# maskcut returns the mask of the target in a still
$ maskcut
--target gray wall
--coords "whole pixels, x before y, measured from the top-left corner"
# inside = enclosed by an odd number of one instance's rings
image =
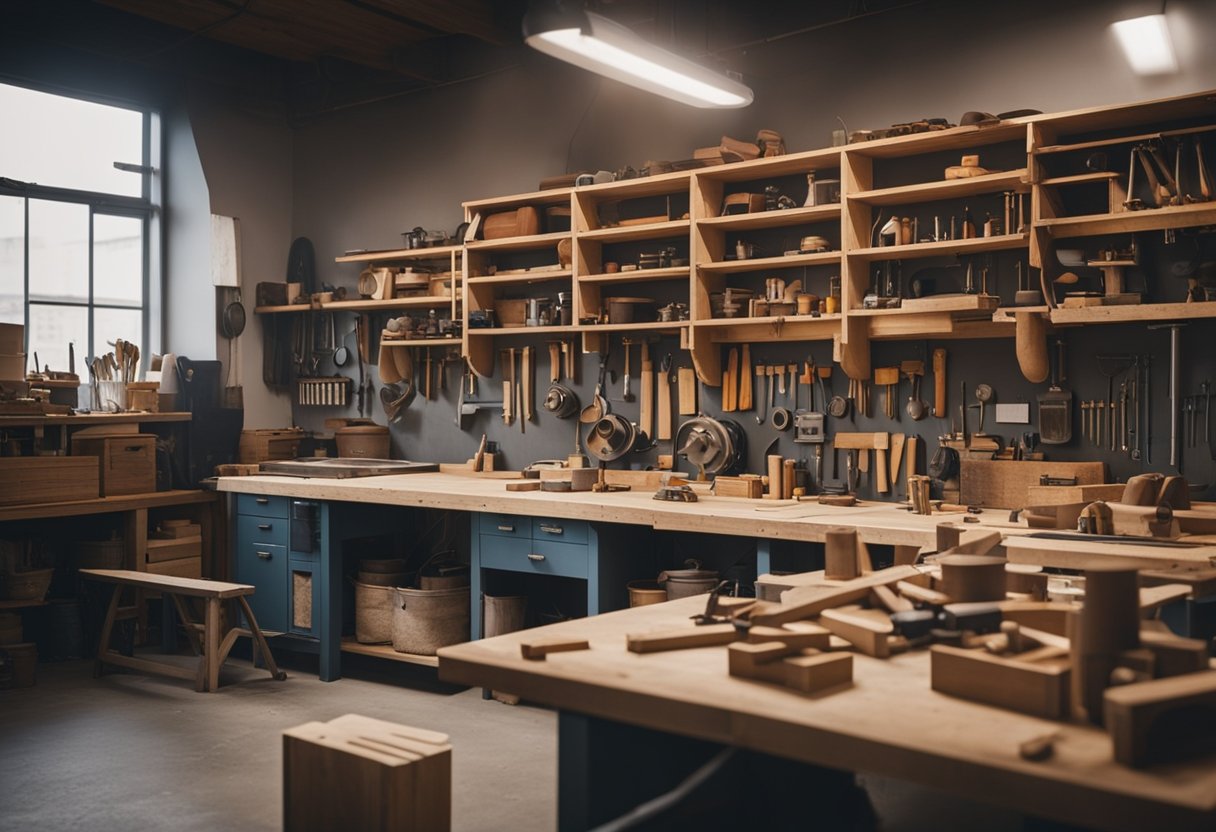
[[[190,117],[183,108],[165,113],[165,185],[166,243],[164,343],[166,351],[200,360],[215,359],[216,342],[214,327],[204,326],[200,310],[211,310],[215,302],[210,273],[210,198],[206,177],[200,160]]]
[[[1054,111],[1176,95],[1216,86],[1216,55],[1201,48],[1216,36],[1216,3],[1176,0],[1168,6],[1182,71],[1174,76],[1144,80],[1131,74],[1107,26],[1113,19],[1156,11],[1136,2],[933,2],[748,49],[737,55],[756,94],[756,104],[742,111],[705,112],[672,104],[533,55],[518,68],[468,84],[361,107],[295,130],[293,234],[313,238],[321,279],[353,287],[358,268],[333,265],[332,256],[347,249],[393,247],[400,231],[419,225],[450,230],[461,220],[461,200],[533,190],[540,179],[570,169],[639,166],[647,159],[678,159],[726,134],[747,138],[760,126],[781,130],[791,151],[826,146],[839,115],[851,129],[882,126],[923,116],[943,116],[955,121],[967,110],[999,111],[1026,107]],[[509,466],[571,451],[573,426],[544,415],[523,434],[482,413],[460,434],[452,424],[455,388],[437,402],[416,401],[394,439],[399,454],[454,462],[470,457],[482,432],[503,442]],[[1107,391],[1090,358],[1095,351],[1136,349],[1155,354],[1155,393],[1164,394],[1165,338],[1139,327],[1111,327],[1070,336],[1072,382],[1079,398],[1096,398]],[[951,354],[951,405],[956,404],[958,379],[995,385],[1001,401],[1033,400],[1041,389],[1025,383],[1017,371],[1012,340],[945,344]],[[755,360],[796,360],[811,351],[822,364],[830,355],[829,344],[758,346]],[[875,364],[929,355],[935,343],[876,344]],[[862,420],[858,428],[918,431],[931,445],[947,425],[931,419],[914,425]],[[1211,372],[1211,324],[1192,326],[1186,339],[1205,359],[1194,372]],[[751,438],[751,470],[759,470],[762,452],[775,435],[741,413]],[[296,421],[317,428],[331,410],[296,407]],[[1123,477],[1140,470],[1120,455],[1111,455],[1112,473]],[[589,396],[597,355],[585,360],[580,397]],[[1090,456],[1094,451],[1074,445],[1055,452],[1057,459]],[[1211,480],[1207,458],[1191,472],[1193,481]],[[654,349],[676,352],[677,364],[690,362],[669,340]],[[486,398],[497,398],[498,378],[480,386]],[[1166,410],[1160,400],[1154,430],[1164,430]],[[709,390],[704,407],[716,414],[718,393]],[[638,406],[615,401],[614,408],[630,416]],[[778,451],[790,456],[798,450],[784,437]],[[968,36],[958,35],[964,15],[971,21]],[[504,346],[543,341],[503,338]],[[1158,434],[1154,464],[1165,443]],[[611,363],[620,370],[619,342]]]

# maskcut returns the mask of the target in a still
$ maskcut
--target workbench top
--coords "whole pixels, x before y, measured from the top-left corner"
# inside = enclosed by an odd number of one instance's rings
[[[822,543],[826,531],[840,526],[856,527],[866,543],[926,546],[936,543],[936,527],[944,522],[964,526],[963,540],[999,529],[1004,534],[1026,534],[1032,530],[1008,521],[1008,512],[993,510],[974,516],[979,522],[963,524],[960,513],[916,515],[893,503],[861,501],[854,507],[825,506],[815,502],[774,501],[704,495],[695,503],[657,501],[649,489],[601,493],[507,492],[504,479],[444,473],[420,473],[344,480],[270,476],[224,477],[217,480],[220,491],[401,506],[488,512],[650,526],[659,530],[694,532]]]
[[[1031,814],[1101,829],[1212,829],[1216,824],[1216,763],[1213,759],[1135,770],[1114,763],[1109,735],[1089,725],[1059,723],[947,696],[930,690],[928,650],[916,650],[884,660],[855,655],[853,686],[845,690],[805,695],[780,686],[728,676],[725,646],[638,655],[626,651],[626,634],[694,626],[688,617],[704,609],[704,598],[688,598],[561,623],[440,649],[439,677],[444,681],[508,691],[528,700],[574,712],[740,747],[820,765],[896,777]],[[552,654],[540,662],[521,658],[519,642],[545,636],[589,640],[591,650]],[[1018,744],[1048,734],[1056,734],[1055,756],[1041,763],[1020,758]]]

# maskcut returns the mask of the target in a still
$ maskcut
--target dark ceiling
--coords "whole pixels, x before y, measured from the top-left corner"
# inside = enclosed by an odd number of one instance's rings
[[[227,89],[251,108],[278,113],[295,123],[369,102],[450,85],[508,69],[539,57],[522,45],[521,22],[529,0],[3,0],[0,4],[0,51],[8,44],[28,50],[46,45],[68,55],[102,59],[135,74],[154,75],[166,87],[173,79],[204,82]],[[717,67],[747,70],[748,53],[766,44],[818,28],[926,0],[770,0],[760,6],[731,0],[589,0],[589,5],[656,42]]]

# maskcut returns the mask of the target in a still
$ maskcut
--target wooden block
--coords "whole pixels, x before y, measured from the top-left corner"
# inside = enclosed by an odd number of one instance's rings
[[[1149,587],[1141,587],[1139,591],[1140,610],[1142,614],[1150,613],[1165,605],[1191,596],[1192,590],[1190,586],[1185,584],[1162,584]]]
[[[849,580],[859,577],[860,571],[857,555],[858,536],[856,530],[851,528],[834,528],[824,531],[825,557],[824,577],[829,580]]]
[[[793,689],[806,693],[812,693],[853,682],[853,655],[846,652],[839,653],[819,653],[786,658],[782,662],[786,672],[785,684]]]
[[[701,626],[692,626],[675,630],[630,634],[626,636],[627,650],[639,654],[728,644],[741,638],[738,631],[732,624],[716,624]]]
[[[740,642],[730,644],[728,648],[728,665],[729,675],[757,680],[785,684],[786,669],[780,660],[799,651],[780,642],[753,643]]]
[[[811,622],[791,622],[785,627],[753,626],[748,629],[747,642],[752,643],[781,642],[791,648],[802,649],[812,648],[823,650],[828,649],[831,632],[827,629]]]
[[[953,554],[940,557],[937,562],[942,568],[942,591],[955,602],[1004,601],[1006,589],[1005,559],[983,555]]]
[[[999,461],[963,458],[960,464],[960,502],[970,505],[1009,509],[1022,508],[1031,503],[1028,498],[1029,488],[1038,485],[1040,476],[1044,474],[1054,477],[1076,477],[1078,485],[1102,484],[1105,479],[1105,464],[1100,462]]]
[[[451,812],[451,749],[446,736],[349,714],[330,723],[310,722],[283,732],[283,827],[290,832],[337,829],[426,830],[450,830]]]
[[[832,438],[833,446],[838,450],[855,449],[862,450],[887,449],[889,445],[889,434],[884,432],[865,433],[857,432],[836,432]]]
[[[845,639],[856,648],[867,655],[883,658],[890,656],[888,637],[894,634],[894,626],[887,615],[880,611],[849,607],[825,610],[820,614],[819,622],[833,633]]]
[[[1136,767],[1178,760],[1197,754],[1209,754],[1216,745],[1216,672],[1208,671],[1108,688],[1104,694],[1105,724],[1112,737],[1115,760],[1121,764]]]
[[[714,481],[714,493],[721,497],[734,497],[752,499],[760,499],[763,495],[763,479],[757,475],[745,475],[739,477],[727,476],[717,476]]]
[[[1149,630],[1142,627],[1140,637],[1143,648],[1148,650],[1154,655],[1154,672],[1156,677],[1164,678],[1199,672],[1207,669],[1210,657],[1206,642],[1201,640],[1177,636],[1171,633]]]
[[[915,608],[912,601],[898,594],[888,586],[876,586],[871,591],[871,606],[880,607],[891,613],[911,610]]]
[[[827,609],[864,600],[873,586],[888,585],[914,578],[921,573],[913,566],[894,566],[833,586],[804,586],[791,588],[781,594],[781,604],[777,609],[751,618],[754,624],[777,625],[812,617]]]
[[[1007,593],[1016,593],[1030,596],[1030,600],[1041,601],[1046,600],[1047,584],[1047,575],[1041,566],[1034,565],[1005,563],[1005,589]]]
[[[1029,627],[1062,636],[1067,635],[1067,618],[1069,613],[1078,610],[1079,606],[1071,603],[1038,601],[1009,601],[998,602],[1004,619],[1014,621],[1025,627]]]
[[[589,643],[586,639],[573,639],[553,637],[538,637],[520,643],[522,657],[526,659],[543,659],[551,653],[578,651],[591,649]]]
[[[185,558],[201,558],[202,550],[202,536],[195,536],[176,539],[148,539],[146,546],[146,558],[148,563],[155,563]]]
[[[696,378],[694,369],[690,367],[680,367],[677,373],[679,397],[678,401],[679,407],[678,411],[679,415],[695,416],[697,412],[696,389]]]
[[[511,492],[517,492],[538,491],[542,488],[540,480],[522,480],[518,481],[506,482],[505,487],[506,491]]]
[[[954,696],[1050,719],[1061,719],[1068,715],[1070,667],[1064,662],[1048,662],[1030,663],[1011,658],[996,657],[979,650],[971,650],[935,644],[931,649],[931,686],[933,690]]]
[[[901,581],[896,584],[896,588],[903,597],[912,601],[937,606],[941,606],[951,603],[953,599],[944,593],[906,581]]]

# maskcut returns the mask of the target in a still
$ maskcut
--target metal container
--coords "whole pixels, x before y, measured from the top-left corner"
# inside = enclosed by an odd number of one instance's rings
[[[657,580],[659,584],[664,584],[668,600],[707,593],[713,590],[720,581],[718,571],[701,569],[698,562],[689,560],[685,563],[692,568],[678,570],[670,570],[660,573]]]

